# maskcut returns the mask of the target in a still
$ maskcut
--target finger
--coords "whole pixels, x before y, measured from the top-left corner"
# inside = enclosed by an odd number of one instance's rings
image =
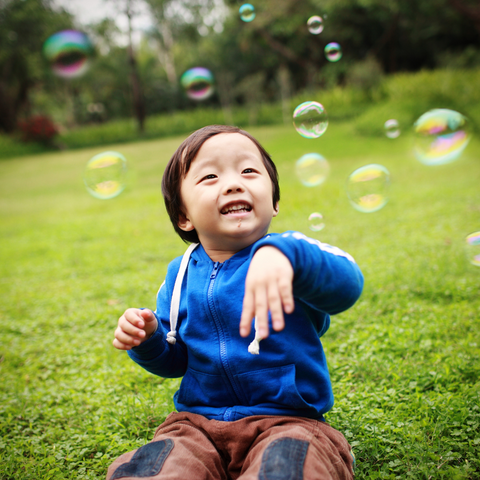
[[[130,335],[123,331],[118,327],[115,332],[115,338],[120,342],[126,345],[134,346],[138,346],[141,342],[142,344],[143,339]]]
[[[139,314],[146,323],[156,321],[156,318],[154,314],[151,310],[147,309],[143,309],[145,310],[141,310]]]
[[[292,281],[287,279],[283,278],[279,280],[279,285],[278,285],[280,296],[284,311],[289,314],[294,311],[294,301],[293,294]]]
[[[284,329],[284,320],[282,304],[280,293],[277,284],[272,284],[274,285],[270,285],[268,292],[268,309],[271,313],[272,323],[273,328],[278,331]]]
[[[256,324],[255,324],[257,335],[263,339],[268,337],[269,333],[268,318],[268,305],[267,292],[265,288],[258,286],[255,291],[255,310],[254,315],[256,318]]]
[[[144,338],[146,334],[145,335],[145,331],[141,328],[138,328],[130,322],[124,318],[122,316],[119,320],[118,327],[119,329],[129,335],[139,338]]]
[[[142,310],[138,309],[132,309],[134,308],[126,310],[123,316],[127,321],[131,323],[131,324],[143,329],[145,325],[145,323],[144,319],[142,315]]]
[[[132,346],[124,344],[117,339],[115,338],[112,343],[114,347],[120,350],[131,350]]]
[[[242,309],[242,312],[240,324],[240,335],[243,337],[250,335],[252,319],[255,317],[254,303],[254,299],[253,292],[249,289],[246,288]]]

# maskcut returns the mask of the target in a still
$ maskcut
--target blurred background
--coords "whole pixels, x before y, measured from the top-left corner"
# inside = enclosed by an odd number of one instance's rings
[[[370,120],[379,114],[375,109],[390,112],[401,123],[411,125],[420,114],[433,107],[453,108],[466,114],[477,124],[480,119],[478,84],[480,61],[480,7],[477,0],[264,0],[254,4],[256,17],[253,21],[241,21],[239,10],[243,3],[230,0],[0,0],[0,158],[55,149],[75,148],[187,133],[208,123],[225,123],[243,126],[290,123],[293,109],[300,101],[317,100],[326,105],[331,118],[345,119],[358,117],[357,128],[364,133],[383,135],[383,122],[375,127]],[[65,30],[76,30],[85,33],[90,45],[84,55],[88,63],[80,74],[61,76],[47,56],[45,43],[52,35]],[[211,71],[211,96],[190,98],[180,83],[183,72],[195,67],[202,67]],[[343,55],[340,61],[328,61],[323,50],[330,41],[340,44]],[[314,14],[323,18],[323,32],[311,34],[306,22]],[[79,59],[62,58],[68,63]]]

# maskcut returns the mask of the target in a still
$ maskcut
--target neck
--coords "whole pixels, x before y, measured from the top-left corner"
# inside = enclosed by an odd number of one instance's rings
[[[222,250],[218,249],[206,248],[204,245],[204,249],[207,254],[213,262],[220,262],[222,263],[230,258],[240,250],[226,250],[222,249]]]

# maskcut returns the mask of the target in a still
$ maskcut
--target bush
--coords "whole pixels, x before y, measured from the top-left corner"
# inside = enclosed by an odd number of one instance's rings
[[[58,132],[58,131],[53,122],[48,116],[42,115],[35,115],[19,122],[18,126],[22,134],[23,141],[41,143],[45,145],[52,145],[53,139]]]

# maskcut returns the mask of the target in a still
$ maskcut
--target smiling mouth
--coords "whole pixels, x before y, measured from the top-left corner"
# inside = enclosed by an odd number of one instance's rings
[[[245,203],[241,202],[243,203],[232,204],[225,206],[221,211],[221,215],[235,214],[251,212],[252,208],[249,204]]]

